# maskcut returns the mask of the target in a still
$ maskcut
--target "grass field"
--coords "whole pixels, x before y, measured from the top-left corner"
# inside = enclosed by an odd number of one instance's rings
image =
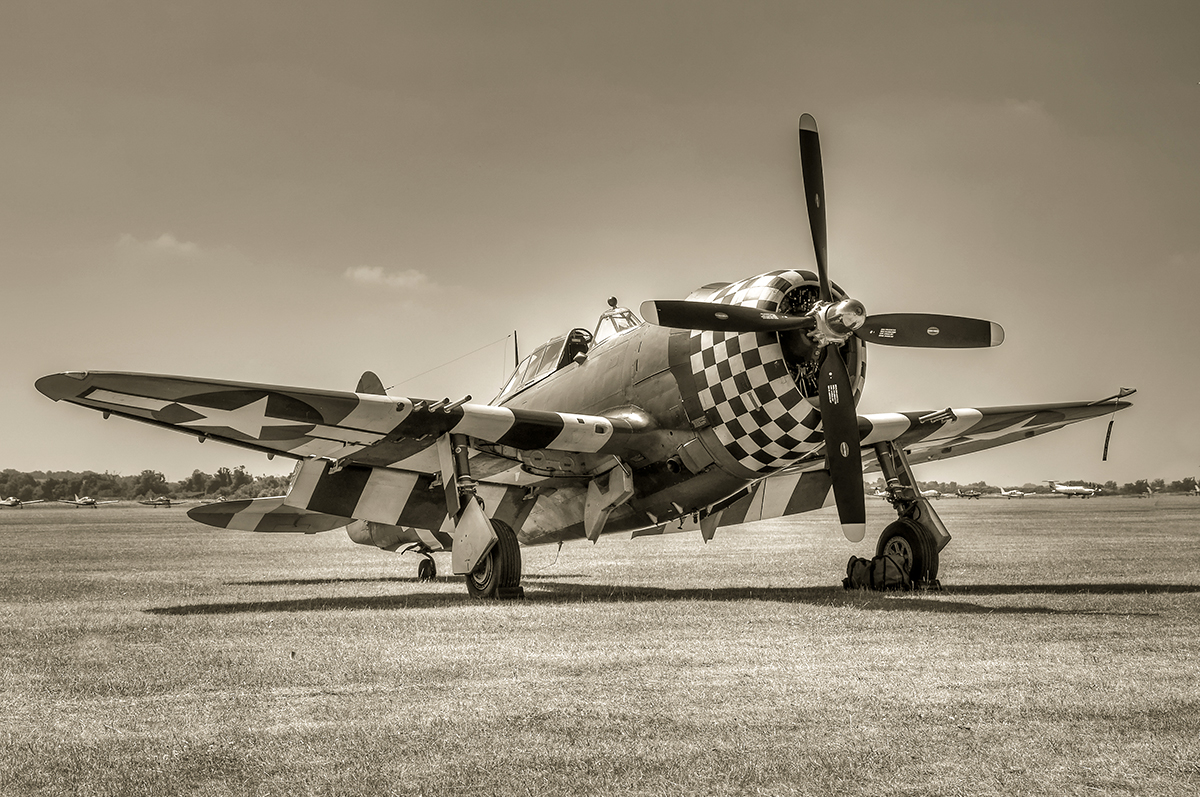
[[[849,555],[872,555],[873,542],[850,546],[827,511],[723,531],[707,546],[694,534],[582,544],[525,550],[525,601],[484,604],[469,601],[460,578],[415,581],[416,560],[353,545],[341,531],[306,537],[217,531],[190,522],[182,509],[32,507],[0,513],[0,794],[110,795],[568,795],[886,794],[891,795],[1195,794],[1200,791],[1200,499],[1168,497],[945,501],[936,506],[955,538],[942,555],[942,592],[885,595],[843,591],[840,584]],[[889,519],[886,504],[868,501],[874,533]]]

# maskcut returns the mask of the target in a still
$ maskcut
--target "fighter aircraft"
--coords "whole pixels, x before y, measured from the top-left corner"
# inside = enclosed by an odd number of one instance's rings
[[[1025,494],[1024,492],[1014,488],[1013,490],[1006,490],[1003,488],[1001,488],[1001,495],[1005,497],[1010,499],[1014,497],[1019,498],[1023,497]]]
[[[1055,493],[1065,495],[1069,497],[1076,496],[1083,498],[1089,498],[1101,491],[1100,488],[1093,488],[1076,485],[1061,485],[1051,479],[1048,482]]]
[[[101,501],[91,497],[85,496],[81,497],[75,494],[74,500],[64,499],[59,499],[59,502],[73,505],[77,507],[90,507],[94,508],[100,505],[118,503],[118,500],[111,500]]]
[[[44,499],[39,499],[24,501],[16,497],[10,497],[8,498],[0,499],[0,507],[17,508],[21,508],[26,505],[42,503]]]
[[[898,518],[883,530],[875,549],[900,555],[916,583],[933,583],[949,532],[917,485],[911,466],[1023,440],[1131,406],[1120,399],[857,415],[869,345],[938,348],[986,348],[1003,342],[1003,329],[989,321],[921,313],[870,314],[828,277],[823,173],[816,122],[806,113],[799,122],[800,159],[817,270],[783,269],[697,288],[683,301],[644,301],[639,316],[612,299],[593,329],[576,328],[547,342],[523,360],[491,403],[388,395],[373,372],[364,374],[355,393],[177,376],[75,371],[44,376],[35,385],[49,398],[266,453],[297,460],[287,495],[202,505],[188,511],[190,518],[224,529],[311,533],[344,527],[354,542],[423,555],[422,574],[433,573],[433,552],[450,551],[452,568],[475,598],[521,596],[521,547],[621,533],[639,536],[697,529],[707,543],[721,527],[835,506],[844,536],[857,543],[865,536],[864,470],[881,471]]]
[[[959,489],[956,493],[958,497],[969,499],[979,499],[982,494],[980,490],[966,489]]]

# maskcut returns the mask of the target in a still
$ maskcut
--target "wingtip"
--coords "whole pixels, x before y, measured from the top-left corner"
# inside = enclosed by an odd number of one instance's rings
[[[81,383],[87,379],[89,373],[85,371],[70,371],[44,376],[35,381],[35,388],[44,395],[55,401],[76,396],[80,393]]]
[[[800,130],[805,130],[811,132],[817,132],[817,127],[815,118],[811,114],[805,113],[800,117],[799,124]]]

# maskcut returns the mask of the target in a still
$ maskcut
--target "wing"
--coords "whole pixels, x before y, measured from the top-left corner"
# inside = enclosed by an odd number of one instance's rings
[[[910,464],[945,459],[1028,439],[1082,421],[1106,415],[1131,406],[1131,402],[1104,400],[1098,402],[1063,403],[862,415],[857,418],[863,447],[870,454],[873,443],[894,441],[905,449]],[[830,482],[823,451],[819,449],[794,466],[751,484],[746,489],[713,507],[706,520],[688,519],[676,526],[671,524],[633,532],[637,536],[700,529],[707,540],[721,527],[805,512],[833,505]],[[873,456],[863,459],[866,472],[879,471],[879,466]]]
[[[638,431],[628,420],[596,416],[504,408],[478,404],[435,402],[425,399],[172,376],[111,372],[67,372],[37,379],[36,388],[51,399],[65,401],[111,414],[189,433],[202,441],[212,439],[266,453],[301,459],[317,457],[378,467],[412,467],[408,460],[425,452],[446,432],[522,450],[543,449],[592,454],[620,452]]]
[[[1017,442],[1054,431],[1071,424],[1110,414],[1132,406],[1130,402],[1106,400],[1098,402],[1060,403],[982,408],[955,408],[938,411],[873,414],[858,417],[862,445],[866,447],[878,442],[893,441],[905,449],[910,464],[946,459]],[[878,471],[878,465],[873,462],[865,470]]]

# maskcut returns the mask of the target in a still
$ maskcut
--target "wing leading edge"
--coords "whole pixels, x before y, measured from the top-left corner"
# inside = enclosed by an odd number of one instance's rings
[[[520,409],[465,403],[453,405],[423,399],[172,376],[114,372],[67,372],[37,379],[36,388],[50,399],[65,401],[112,415],[128,418],[259,451],[302,459],[318,457],[379,467],[396,466],[433,445],[444,434],[451,433],[520,450],[543,449],[592,454],[620,453],[638,431],[628,419]]]
[[[910,464],[946,459],[1017,442],[1054,431],[1071,424],[1107,415],[1132,406],[1131,401],[1109,401],[1042,404],[977,408],[952,408],[936,411],[871,414],[858,417],[862,446],[867,447],[879,442],[893,441],[905,449]],[[869,465],[867,471],[879,470],[877,465]]]

